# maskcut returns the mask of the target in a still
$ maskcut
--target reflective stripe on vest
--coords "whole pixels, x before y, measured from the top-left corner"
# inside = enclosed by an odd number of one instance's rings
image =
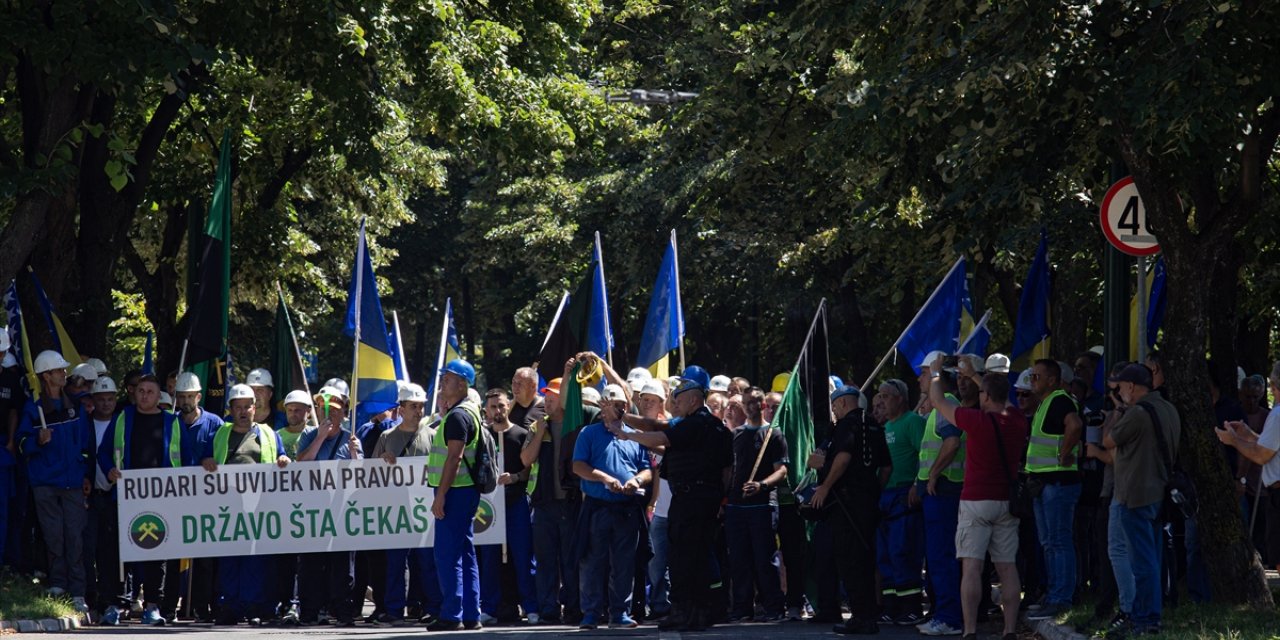
[[[479,416],[479,408],[469,400],[465,400],[453,408],[441,422],[435,433],[428,456],[427,469],[429,486],[438,487],[442,478],[445,463],[448,456],[448,447],[445,435],[445,425],[449,414],[461,410],[474,421],[475,431],[473,439],[464,445],[463,455],[464,465],[460,465],[451,487],[472,487],[474,483],[465,465],[474,466],[478,441],[480,436],[479,429],[484,428]]]
[[[1050,406],[1057,397],[1069,397],[1075,406],[1075,401],[1069,394],[1062,390],[1056,390],[1047,397],[1039,406],[1033,418],[1031,434],[1028,446],[1024,470],[1029,473],[1044,473],[1062,471],[1075,471],[1074,466],[1063,466],[1059,464],[1060,445],[1064,435],[1056,435],[1044,433],[1043,428]]]
[[[247,435],[251,437],[257,437],[260,445],[260,463],[274,463],[277,458],[275,433],[272,429],[264,424],[256,424]],[[230,433],[234,430],[230,424],[225,423],[217,431],[214,438],[214,459],[217,465],[225,464],[228,454]]]
[[[124,470],[123,464],[125,445],[125,430],[127,410],[119,413],[116,419],[113,441],[113,459],[116,469]],[[168,451],[170,465],[175,468],[183,466],[181,455],[181,431],[180,420],[177,414],[174,414]]]
[[[935,408],[928,416],[920,448],[917,480],[926,482],[929,478],[929,472],[939,455],[944,440],[937,433],[937,420],[939,413]],[[963,432],[960,438],[960,445],[951,463],[942,470],[941,476],[955,483],[962,483],[965,457],[965,440]],[[954,395],[947,393],[944,397],[958,402]]]

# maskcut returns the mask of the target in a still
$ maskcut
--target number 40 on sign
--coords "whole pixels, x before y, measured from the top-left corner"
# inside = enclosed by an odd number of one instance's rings
[[[1103,200],[1100,212],[1102,230],[1110,243],[1123,253],[1134,256],[1149,256],[1160,252],[1159,242],[1150,228],[1144,205],[1133,178],[1129,176],[1120,180],[1110,187]]]

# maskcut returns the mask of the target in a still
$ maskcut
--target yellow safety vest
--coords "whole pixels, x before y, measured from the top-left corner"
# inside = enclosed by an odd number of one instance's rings
[[[274,463],[278,457],[276,449],[276,437],[274,431],[265,424],[256,424],[246,436],[251,437],[256,434],[259,440],[260,448],[260,463]],[[225,464],[228,456],[229,438],[233,428],[230,424],[225,423],[218,430],[214,437],[214,461],[220,465]]]
[[[461,410],[471,417],[475,426],[474,438],[464,446],[463,458],[465,462],[460,468],[455,476],[452,487],[469,487],[475,485],[467,469],[467,465],[475,465],[476,447],[480,435],[478,430],[484,428],[477,406],[469,400],[464,400],[453,408],[440,423],[435,433],[429,454],[427,468],[429,486],[439,487],[448,455],[448,447],[445,435],[445,424],[449,414]]]
[[[1029,473],[1044,473],[1062,471],[1075,471],[1074,466],[1063,466],[1059,464],[1060,445],[1064,435],[1047,434],[1043,430],[1044,423],[1050,406],[1055,398],[1062,396],[1070,398],[1074,406],[1076,400],[1063,390],[1056,390],[1047,397],[1039,406],[1033,418],[1030,441],[1027,450],[1027,457],[1024,470]]]
[[[939,413],[935,408],[929,415],[926,421],[926,426],[920,446],[919,461],[919,467],[917,477],[917,481],[927,481],[929,477],[929,472],[939,455],[944,439],[937,434],[937,420]],[[960,446],[953,460],[942,472],[941,476],[955,483],[962,483],[964,475],[965,447],[965,438],[963,432],[960,437]],[[945,397],[952,400],[957,401],[954,395],[947,393]]]
[[[125,441],[126,411],[121,411],[116,418],[113,442],[113,459],[116,469],[123,471],[123,460],[125,448]],[[181,428],[179,414],[174,414],[168,447],[168,454],[170,465],[175,468],[183,466],[181,454]]]

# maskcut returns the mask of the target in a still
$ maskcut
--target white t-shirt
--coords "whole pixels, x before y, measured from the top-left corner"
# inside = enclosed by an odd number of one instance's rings
[[[1265,421],[1263,430],[1258,439],[1257,444],[1270,450],[1280,452],[1280,406],[1278,405],[1272,408]],[[1280,453],[1278,453],[1262,466],[1261,479],[1263,486],[1269,486],[1280,481]]]
[[[671,501],[671,489],[666,479],[658,476],[658,488],[659,492],[654,504],[654,516],[667,518]],[[655,464],[660,463],[662,459],[662,455],[654,455]]]
[[[112,419],[102,420],[94,419],[95,437],[95,452],[100,447],[107,429],[111,425]],[[96,456],[93,456],[93,463],[95,470],[95,484],[96,488],[102,491],[109,491],[111,486],[101,468],[96,461]]]

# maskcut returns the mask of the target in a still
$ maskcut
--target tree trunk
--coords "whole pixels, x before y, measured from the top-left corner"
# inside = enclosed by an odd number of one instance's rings
[[[1209,307],[1214,311],[1209,321],[1209,352],[1212,356],[1213,373],[1223,386],[1219,389],[1223,395],[1234,398],[1236,389],[1237,343],[1237,332],[1239,325],[1239,304],[1240,276],[1244,262],[1244,254],[1238,242],[1231,238],[1223,252],[1219,253],[1213,262],[1207,294]]]

